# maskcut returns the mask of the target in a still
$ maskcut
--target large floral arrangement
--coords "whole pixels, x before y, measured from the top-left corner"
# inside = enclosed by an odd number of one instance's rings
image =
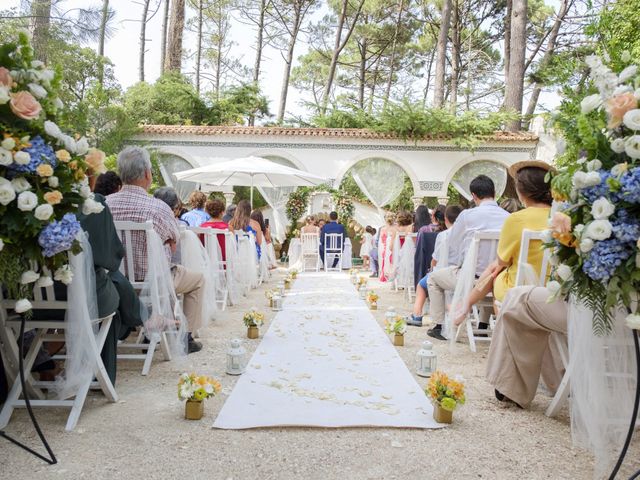
[[[425,392],[432,400],[445,410],[452,411],[459,405],[464,404],[466,399],[464,391],[464,385],[461,378],[451,379],[444,373],[439,370],[433,373],[427,386]]]
[[[343,191],[339,190],[336,190],[332,192],[333,201],[334,199],[336,213],[338,214],[341,223],[347,224],[354,216],[355,208],[353,201],[350,195]]]
[[[207,376],[199,376],[194,373],[189,374],[183,373],[180,377],[178,385],[178,398],[182,400],[201,401],[214,396],[221,391],[221,386],[219,382],[212,378]]]
[[[577,101],[571,115],[561,113],[555,122],[563,133],[568,145],[564,160],[567,164],[552,180],[552,188],[558,207],[552,218],[552,228],[546,246],[553,249],[554,279],[547,285],[555,296],[572,295],[587,306],[593,313],[593,326],[595,334],[605,334],[610,330],[615,309],[622,304],[629,310],[628,325],[640,328],[637,299],[640,287],[640,79],[637,66],[628,64],[631,55],[624,54],[626,67],[618,74],[607,67],[598,56],[590,56],[585,60],[590,70],[588,95],[583,97],[577,112]],[[566,101],[565,110],[570,111],[571,107]]]
[[[308,207],[309,189],[303,187],[297,189],[289,195],[286,205],[286,214],[292,226],[295,227],[300,218],[304,215]]]
[[[258,312],[256,308],[252,308],[249,312],[245,313],[243,317],[243,321],[246,327],[261,327],[264,323],[264,314]]]
[[[31,310],[29,299],[34,285],[41,287],[50,286],[55,279],[67,284],[71,282],[72,276],[68,261],[68,251],[79,253],[80,247],[75,238],[81,228],[75,214],[79,211],[89,214],[101,211],[103,205],[94,201],[87,180],[87,171],[99,172],[103,169],[104,153],[90,148],[85,137],[74,137],[64,134],[53,120],[56,113],[62,106],[57,93],[60,87],[61,75],[34,58],[28,35],[21,32],[15,41],[0,46],[0,279],[11,297],[20,298],[15,310],[21,313]]]

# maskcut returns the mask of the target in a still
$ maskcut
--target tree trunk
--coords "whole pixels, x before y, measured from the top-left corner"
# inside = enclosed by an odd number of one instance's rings
[[[510,48],[509,75],[505,80],[505,97],[503,106],[507,110],[516,111],[520,116],[522,112],[524,81],[524,72],[526,48],[527,0],[513,0],[512,5]],[[510,121],[507,125],[507,131],[517,131],[521,129],[521,119]]]
[[[446,57],[448,34],[450,25],[452,4],[451,0],[444,0],[441,15],[441,22],[437,45],[437,54],[436,69],[434,83],[434,97],[433,106],[437,108],[442,108],[444,101],[444,92],[446,61]]]
[[[364,110],[364,101],[366,81],[366,65],[367,41],[365,37],[362,43],[358,45],[358,49],[360,54],[359,69],[359,78],[358,101],[359,109]]]
[[[389,74],[385,92],[383,104],[383,108],[385,108],[388,102],[390,96],[392,83],[393,83],[393,76],[395,72],[395,63],[397,48],[397,42],[402,18],[402,14],[404,9],[404,0],[400,0],[397,19],[394,31],[394,34],[392,42],[392,49],[390,59]]]
[[[504,62],[505,80],[509,75],[509,66],[511,51],[511,19],[513,3],[513,0],[506,0],[505,24],[504,45]]]
[[[460,32],[460,16],[458,0],[453,0],[451,25],[452,31],[451,40],[452,40],[451,63],[452,66],[450,84],[450,111],[455,114],[457,110],[457,100],[460,64],[460,51],[461,47],[460,42],[461,37]]]
[[[428,61],[427,75],[427,79],[424,91],[423,100],[422,104],[425,109],[427,105],[428,93],[431,86],[432,72],[432,68],[435,57],[435,50],[432,50]]]
[[[145,62],[146,40],[146,33],[147,17],[149,6],[150,0],[144,0],[143,5],[143,12],[141,20],[140,36],[139,40],[140,44],[139,59],[139,81],[144,83],[145,79]]]
[[[287,55],[285,59],[285,67],[283,76],[277,121],[278,125],[283,123],[284,116],[286,109],[286,104],[290,79],[290,75],[292,66],[294,51],[297,39],[300,29],[302,21],[302,6],[300,2],[296,1],[293,7],[293,11],[294,15],[293,20],[293,27],[291,31],[290,37],[287,50]]]
[[[202,46],[202,40],[203,18],[203,0],[198,0],[198,14],[197,25],[198,29],[197,34],[197,40],[196,63],[196,72],[195,76],[196,92],[200,95],[200,74],[201,68]]]
[[[259,81],[261,64],[263,45],[265,19],[267,0],[261,0],[258,23],[258,27],[256,45],[256,55],[254,63],[253,76],[253,81],[254,85],[259,86]],[[250,114],[248,121],[248,126],[254,126],[255,122],[255,116]]]
[[[165,62],[167,42],[167,30],[168,26],[169,12],[170,0],[164,0],[164,9],[162,22],[161,33],[161,69],[160,67],[161,74],[165,72]]]
[[[182,43],[185,18],[185,0],[173,0],[172,5],[168,33],[168,44],[165,61],[165,67],[166,71],[175,71],[180,72],[181,68],[182,54]]]
[[[100,59],[100,63],[98,67],[98,81],[100,86],[104,85],[103,84],[104,76],[104,51],[106,31],[106,27],[109,15],[109,0],[103,0],[103,4],[102,13],[99,36],[98,53]]]
[[[47,62],[47,50],[49,38],[50,21],[51,13],[51,0],[33,0],[31,4],[31,24],[30,28],[32,37],[32,43],[35,58],[43,62]]]

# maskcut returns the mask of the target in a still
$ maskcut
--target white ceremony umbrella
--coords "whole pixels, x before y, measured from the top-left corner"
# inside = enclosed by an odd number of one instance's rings
[[[281,165],[259,157],[245,157],[212,164],[197,168],[174,173],[177,179],[218,186],[251,186],[250,199],[253,207],[253,187],[315,186],[324,183],[327,179],[301,170]]]

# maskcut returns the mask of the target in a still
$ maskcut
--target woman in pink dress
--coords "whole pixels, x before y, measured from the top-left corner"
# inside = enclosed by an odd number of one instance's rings
[[[389,268],[389,259],[391,247],[395,230],[394,224],[395,222],[395,214],[390,212],[385,215],[386,225],[381,228],[380,233],[379,257],[380,259],[379,264],[380,282],[387,282],[389,279],[384,270]]]

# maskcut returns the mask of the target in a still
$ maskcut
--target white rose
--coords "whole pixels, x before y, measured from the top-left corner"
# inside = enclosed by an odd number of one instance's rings
[[[637,66],[633,65],[626,67],[619,75],[618,79],[620,83],[626,82],[628,80],[634,77],[637,73]]]
[[[592,207],[591,212],[593,216],[596,220],[607,219],[614,213],[615,207],[610,201],[603,197],[599,197],[593,204]]]
[[[581,102],[581,110],[583,114],[587,114],[598,108],[603,103],[599,94],[595,94],[585,97]]]
[[[0,146],[4,149],[8,150],[12,150],[16,147],[16,143],[14,139],[15,138],[9,137],[3,140],[0,144]]]
[[[19,151],[14,154],[14,160],[17,164],[22,165],[26,165],[30,163],[31,159],[30,155],[27,152],[23,151]]]
[[[54,273],[54,279],[63,283],[67,285],[71,283],[73,278],[73,273],[70,268],[68,264],[57,269]]]
[[[87,185],[83,185],[80,189],[79,193],[81,197],[85,198],[89,198],[89,197],[91,194],[91,190],[89,186]]]
[[[585,232],[586,238],[590,238],[597,241],[602,240],[608,239],[611,235],[612,231],[612,227],[611,223],[607,220],[595,220],[587,225]]]
[[[625,150],[625,143],[624,139],[620,138],[617,138],[612,141],[611,142],[611,149],[616,153],[623,153]]]
[[[546,287],[550,294],[548,301],[553,300],[556,295],[561,290],[561,286],[559,282],[552,280],[547,283]]]
[[[11,183],[12,186],[16,192],[17,193],[21,193],[25,191],[30,190],[32,186],[31,185],[24,177],[17,177],[12,180]]]
[[[582,253],[587,253],[593,249],[594,243],[592,239],[588,238],[584,238],[580,240],[579,248]]]
[[[565,281],[569,280],[572,276],[572,271],[570,267],[564,264],[560,264],[562,265],[559,265],[556,271],[557,276],[562,280]]]
[[[612,93],[612,96],[615,96],[620,95],[626,93],[633,92],[633,88],[631,86],[627,85],[620,85],[616,87]]]
[[[625,322],[627,327],[631,329],[640,330],[640,315],[638,314],[630,314],[626,317]]]
[[[9,181],[4,178],[0,177],[0,204],[5,205],[5,206],[15,199],[16,193],[13,187]]]
[[[4,148],[0,147],[0,165],[3,166],[7,166],[12,164],[13,162],[13,157],[12,153],[8,150]]]
[[[88,152],[89,148],[89,145],[87,140],[84,136],[77,141],[76,146],[76,153],[79,155],[84,155]]]
[[[599,173],[595,171],[589,171],[591,172],[587,172],[585,180],[585,186],[588,187],[597,185],[601,183],[601,178]]]
[[[580,171],[578,171],[573,175],[572,180],[572,185],[577,189],[581,189],[585,187],[586,172]]]
[[[25,299],[21,299],[16,302],[14,309],[16,313],[23,313],[28,311],[32,309],[32,305],[29,300]]]
[[[640,135],[632,135],[625,140],[625,151],[630,158],[636,159],[640,159]]]
[[[34,216],[39,220],[44,221],[49,220],[52,215],[54,211],[52,205],[45,203],[40,205],[35,209]]]
[[[9,88],[4,86],[0,86],[0,105],[3,105],[9,102],[10,98]]]
[[[588,162],[587,163],[587,170],[590,171],[596,171],[602,168],[602,162],[598,159],[594,159]]]
[[[64,144],[66,150],[70,152],[71,153],[76,153],[76,142],[71,136],[65,135],[63,134],[60,139]]]
[[[579,171],[574,174],[572,181],[574,187],[578,189],[582,189],[599,184],[601,180],[599,173],[594,171],[588,172]]]
[[[53,280],[50,276],[46,275],[43,275],[36,281],[35,286],[40,288],[44,288],[49,287],[53,285]]]
[[[44,88],[40,85],[33,83],[29,83],[28,86],[31,93],[37,98],[44,98],[47,96],[47,92],[45,88]]]
[[[640,109],[634,109],[626,112],[623,117],[623,122],[625,126],[632,130],[636,131],[640,130]]]
[[[54,176],[50,176],[47,181],[49,186],[52,188],[57,188],[59,184],[59,182],[58,177]]]
[[[37,281],[40,276],[38,273],[32,270],[28,270],[28,271],[23,272],[20,279],[20,283],[23,285],[26,285],[34,282]]]
[[[22,211],[30,211],[34,209],[38,204],[38,199],[36,195],[32,192],[28,191],[24,191],[18,195],[18,208]]]
[[[57,139],[61,137],[62,133],[60,129],[54,122],[48,120],[44,122],[44,128],[46,133],[50,136]]]
[[[84,215],[88,215],[96,213],[100,213],[105,208],[102,204],[96,201],[91,198],[87,198],[83,203],[82,211]]]

